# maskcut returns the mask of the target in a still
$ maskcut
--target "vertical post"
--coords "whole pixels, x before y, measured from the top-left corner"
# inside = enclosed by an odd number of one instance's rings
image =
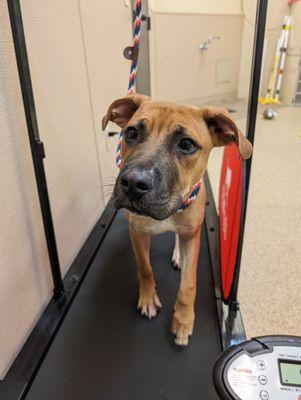
[[[253,146],[254,142],[257,114],[259,93],[261,73],[265,31],[268,0],[258,0],[257,4],[257,8],[254,39],[253,54],[249,99],[246,129],[248,139]],[[241,223],[239,239],[239,245],[237,255],[235,276],[229,300],[230,308],[235,311],[238,307],[237,296],[239,280],[241,260],[246,216],[248,198],[250,178],[252,162],[252,157],[245,161],[243,179],[243,191]]]
[[[51,211],[43,160],[45,156],[43,144],[40,139],[31,80],[26,45],[22,17],[19,0],[7,0],[15,51],[18,69],[24,107],[31,151],[40,205],[43,221],[54,286],[54,294],[59,297],[64,293],[64,288],[61,273]]]

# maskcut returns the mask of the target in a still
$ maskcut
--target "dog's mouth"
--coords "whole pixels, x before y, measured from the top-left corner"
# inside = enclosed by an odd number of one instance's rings
[[[176,212],[178,211],[182,204],[182,201],[180,197],[167,197],[157,198],[156,201],[151,201],[144,198],[137,200],[130,200],[127,196],[121,195],[118,196],[114,195],[113,201],[116,209],[120,209],[123,208],[136,215],[143,217],[150,217],[160,221],[168,218]]]
[[[173,166],[168,165],[165,157],[165,162],[155,164],[153,161],[143,162],[135,160],[135,162],[128,162],[126,166],[120,171],[115,184],[113,195],[114,205],[116,209],[124,208],[130,212],[140,216],[150,217],[157,220],[165,220],[179,210],[182,204],[182,196],[177,193],[177,186],[178,178],[177,169]]]
[[[125,209],[135,215],[145,217],[149,217],[150,215],[146,212],[141,210],[137,208],[132,206],[127,206],[129,207],[124,207]]]

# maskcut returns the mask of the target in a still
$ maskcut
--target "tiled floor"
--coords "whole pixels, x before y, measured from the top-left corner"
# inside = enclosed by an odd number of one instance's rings
[[[258,114],[248,210],[243,253],[241,279],[239,296],[248,337],[257,335],[282,333],[301,335],[301,108],[281,107],[278,111],[278,118],[271,121],[261,118],[262,108]],[[222,149],[216,149],[212,153],[208,169],[215,195],[217,197]],[[244,130],[245,120],[242,113],[234,114],[240,127]]]

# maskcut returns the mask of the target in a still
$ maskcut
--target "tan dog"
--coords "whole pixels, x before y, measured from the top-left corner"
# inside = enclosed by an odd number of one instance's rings
[[[136,95],[116,100],[109,108],[107,114],[103,119],[103,130],[109,121],[113,121],[123,129],[124,135],[122,146],[122,160],[114,191],[114,202],[116,209],[125,208],[130,227],[130,235],[136,260],[140,285],[138,306],[142,314],[150,318],[155,317],[161,305],[157,292],[149,255],[151,235],[172,231],[176,233],[176,243],[172,262],[181,269],[181,281],[174,309],[172,331],[176,336],[175,342],[179,345],[187,345],[193,330],[195,316],[194,307],[196,292],[196,272],[199,254],[201,226],[204,218],[206,193],[204,185],[202,185],[197,197],[183,212],[177,212],[189,195],[192,186],[203,177],[210,152],[214,146],[224,146],[234,141],[238,145],[241,156],[245,159],[251,157],[252,147],[250,143],[238,129],[227,110],[221,108],[211,107],[201,109],[164,102],[153,101],[146,96]]]

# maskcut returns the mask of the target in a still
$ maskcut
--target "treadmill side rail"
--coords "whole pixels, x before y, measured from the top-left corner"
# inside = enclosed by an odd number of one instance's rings
[[[206,205],[205,224],[208,237],[210,258],[211,260],[212,272],[215,289],[215,293],[217,310],[222,348],[224,350],[228,348],[229,346],[240,343],[246,340],[246,336],[241,314],[239,307],[235,310],[231,310],[230,306],[225,304],[222,299],[221,286],[220,255],[219,226],[219,220],[208,175],[206,173],[205,180],[207,200]]]
[[[26,387],[26,383],[23,383],[14,381],[7,379],[8,380],[0,381],[0,399],[7,400],[21,400],[25,391]]]

